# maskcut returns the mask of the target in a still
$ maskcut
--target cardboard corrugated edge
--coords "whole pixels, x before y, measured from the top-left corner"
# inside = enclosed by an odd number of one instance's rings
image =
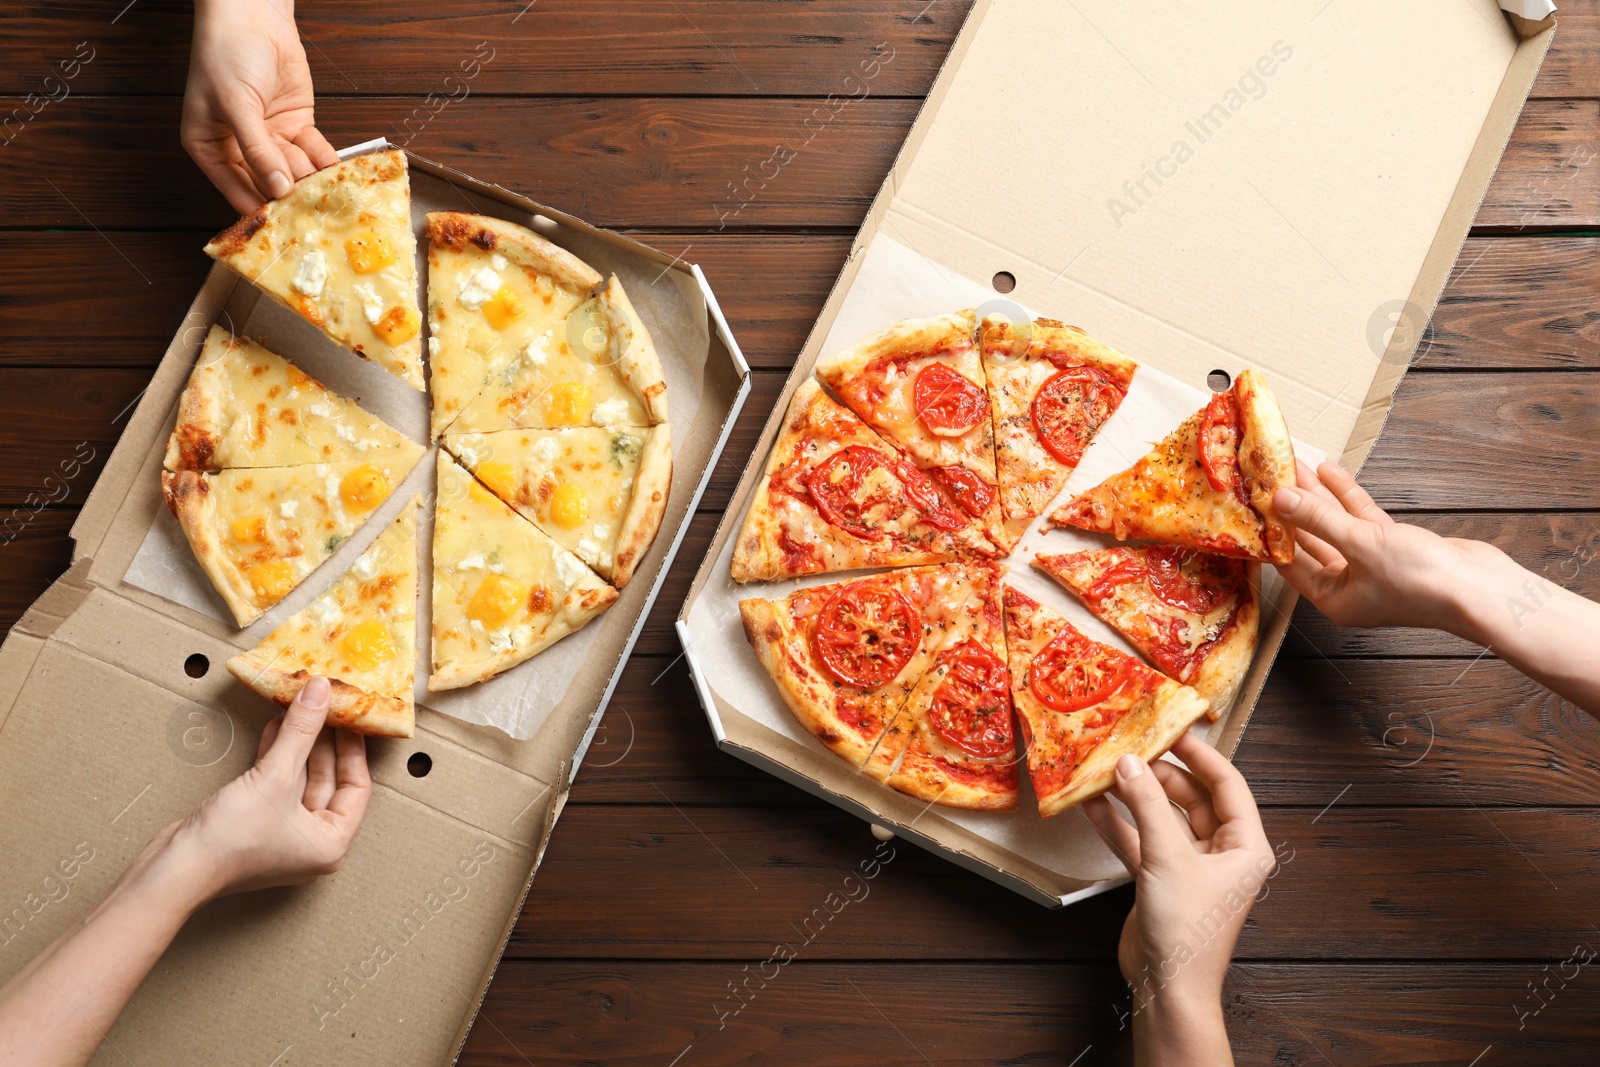
[[[752,457],[736,487],[678,617],[678,632],[698,693],[719,748],[859,815],[856,803],[790,769],[775,770],[771,760],[730,741],[715,698],[702,678],[686,630],[688,614],[710,576],[711,567],[726,541],[737,529],[796,388],[809,377],[822,345],[861,266],[862,253],[878,231],[906,168],[922,143],[960,65],[995,0],[980,0],[972,7],[906,139],[864,218],[845,262],[752,451]],[[1508,12],[1505,17],[1521,40],[1435,235],[1411,293],[1413,303],[1430,311],[1436,306],[1557,29],[1555,16],[1534,23]],[[1234,755],[1290,626],[1299,595],[1286,586],[1270,606],[1275,612],[1261,624],[1256,653],[1235,695],[1227,716],[1208,738],[1226,757]],[[1372,450],[1423,331],[1417,329],[1386,354],[1365,400],[1342,463],[1355,472]],[[1060,894],[1019,890],[1013,875],[988,867],[972,867],[970,856],[933,841],[923,846],[1031,899],[1057,908],[1122,883],[1097,883],[1093,888]],[[892,823],[886,824],[898,834],[904,829]]]

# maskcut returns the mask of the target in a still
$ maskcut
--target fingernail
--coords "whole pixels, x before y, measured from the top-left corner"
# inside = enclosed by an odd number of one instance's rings
[[[1146,769],[1145,763],[1132,754],[1126,754],[1120,758],[1117,764],[1117,775],[1121,781],[1130,781],[1144,774]]]
[[[1274,507],[1281,513],[1288,514],[1298,509],[1302,501],[1302,495],[1298,489],[1290,488],[1281,488],[1276,494],[1273,501]]]
[[[272,171],[266,178],[267,190],[272,198],[276,199],[281,198],[289,193],[292,187],[292,183],[288,177],[280,171]]]
[[[329,704],[330,690],[330,684],[325,677],[316,676],[307,681],[300,692],[299,699],[304,706],[315,709],[325,708]]]

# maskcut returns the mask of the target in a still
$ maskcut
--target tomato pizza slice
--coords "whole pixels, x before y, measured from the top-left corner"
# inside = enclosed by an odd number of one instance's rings
[[[865,763],[886,727],[907,700],[949,632],[961,622],[977,583],[996,583],[998,572],[994,564],[954,564],[906,569],[801,590],[782,600],[751,598],[739,602],[747,638],[795,718],[827,748],[857,767]]]
[[[1013,544],[1064,487],[1103,423],[1114,413],[1125,397],[1138,365],[1079,330],[1046,318],[1018,325],[994,316],[983,321],[981,340],[982,360],[991,402],[1000,503],[1008,544]]]
[[[961,556],[992,557],[997,553],[973,522],[928,476],[841,404],[826,395],[819,384],[810,379],[799,386],[747,513],[732,554],[731,574],[735,581],[767,580],[866,567],[929,564],[953,560]]]
[[[973,594],[930,665],[863,768],[867,774],[910,796],[947,806],[980,810],[1013,810],[1017,804],[1017,751],[1003,621],[1001,571],[996,567],[978,577]]]
[[[1207,406],[1189,418],[1133,466],[1070,501],[1051,514],[1047,523],[1112,534],[1116,537],[1156,540],[1236,557],[1287,565],[1294,558],[1295,531],[1270,504],[1276,491],[1296,484],[1294,448],[1276,401],[1258,371],[1243,370],[1229,389],[1213,395]]]
[[[1117,630],[1168,676],[1191,687],[1212,703],[1212,720],[1220,702],[1233,691],[1247,669],[1256,646],[1259,620],[1260,564],[1171,545],[1154,545],[1146,547],[1119,547],[1036,557],[1033,564],[1065,587],[1097,617]]]
[[[818,363],[815,373],[855,414],[895,445],[942,488],[961,509],[978,521],[985,535],[1004,551],[1012,546],[1002,523],[994,454],[993,425],[982,362],[974,342],[976,313],[970,310],[938,317],[902,321]]]
[[[1118,650],[1084,636],[1066,618],[1007,585],[1005,589],[1005,629],[1013,698],[1022,731],[1030,775],[1042,817],[1051,817],[1107,790],[1112,785],[1115,763],[1129,752],[1148,762],[1168,750],[1208,708],[1208,702],[1193,689],[1173,681]]]

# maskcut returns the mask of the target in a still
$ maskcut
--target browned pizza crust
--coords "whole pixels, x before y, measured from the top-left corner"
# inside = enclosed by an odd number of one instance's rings
[[[614,354],[621,377],[640,397],[651,424],[665,424],[668,418],[667,389],[660,361],[651,336],[638,315],[617,277],[611,274],[601,295],[601,304],[610,318],[627,327],[626,332],[613,326],[611,337],[626,337],[626,343]]]
[[[672,462],[669,425],[663,423],[646,431],[646,442],[641,454],[632,496],[620,524],[611,577],[612,584],[619,590],[627,586],[639,560],[652,543],[659,529],[670,493],[672,474]]]
[[[335,678],[330,678],[330,702],[326,725],[372,736],[410,738],[414,731],[414,709],[410,702],[365,691]],[[238,680],[261,695],[285,708],[290,704],[311,676],[307,670],[283,671],[251,652],[236,655],[227,661],[227,668]]]
[[[161,479],[164,501],[186,535],[196,559],[241,626],[247,625],[260,615],[263,609],[256,605],[254,593],[249,581],[223,550],[217,534],[218,525],[214,517],[215,502],[210,475],[197,471],[162,471]]]
[[[429,240],[435,246],[459,252],[473,247],[485,253],[499,252],[508,258],[533,268],[571,289],[586,292],[598,286],[602,277],[579,258],[527,228],[495,217],[457,212],[429,212],[426,222]]]
[[[1260,564],[1250,560],[1245,565],[1247,588],[1241,597],[1232,627],[1201,663],[1190,685],[1210,703],[1205,716],[1214,723],[1220,715],[1223,702],[1231,696],[1251,664],[1258,640],[1260,613]]]
[[[1165,753],[1207,710],[1208,702],[1192,689],[1167,679],[1149,698],[1133,708],[1113,727],[1112,731],[1075,770],[1069,788],[1052,796],[1038,798],[1042,817],[1051,817],[1105,792],[1114,784],[1114,767],[1121,756],[1132,753],[1148,763]]]
[[[1297,479],[1293,444],[1280,409],[1263,376],[1252,368],[1239,373],[1235,385],[1243,428],[1239,446],[1240,468],[1252,507],[1261,517],[1264,525],[1263,539],[1271,562],[1282,566],[1292,562],[1295,552],[1295,530],[1274,508],[1272,500],[1278,489],[1295,487]]]

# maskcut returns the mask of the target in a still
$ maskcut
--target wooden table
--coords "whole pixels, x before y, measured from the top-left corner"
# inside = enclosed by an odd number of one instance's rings
[[[703,264],[755,369],[753,393],[589,756],[462,1058],[465,1064],[676,1064],[1088,1063],[1128,1061],[1127,996],[1113,960],[1129,889],[1052,913],[903,844],[867,898],[844,908],[735,1016],[731,987],[796,932],[873,846],[865,824],[715,751],[670,626],[721,509],[858,226],[966,13],[965,0],[539,2],[306,0],[298,14],[319,89],[319,123],[336,145],[380,135]],[[1430,633],[1343,631],[1303,608],[1236,759],[1257,792],[1271,839],[1292,853],[1242,935],[1225,999],[1240,1063],[1592,1063],[1600,1035],[1600,966],[1560,985],[1558,962],[1600,946],[1600,726],[1465,643]],[[187,5],[171,0],[100,4],[20,0],[1,15],[0,109],[8,112],[83,41],[95,52],[63,100],[47,105],[0,150],[0,512],[22,509],[0,554],[0,619],[8,625],[67,564],[71,520],[208,265],[199,245],[232,217],[176,143],[189,33]],[[1443,532],[1491,540],[1552,580],[1600,596],[1599,369],[1600,181],[1600,1],[1562,0],[1562,27],[1435,320],[1362,481],[1397,514]],[[850,104],[740,212],[732,186],[782,144],[880,41],[894,51],[866,98]],[[495,52],[463,98],[434,113],[423,97],[461,92],[443,78],[487,39]],[[95,460],[62,491],[59,464],[92,450]]]

